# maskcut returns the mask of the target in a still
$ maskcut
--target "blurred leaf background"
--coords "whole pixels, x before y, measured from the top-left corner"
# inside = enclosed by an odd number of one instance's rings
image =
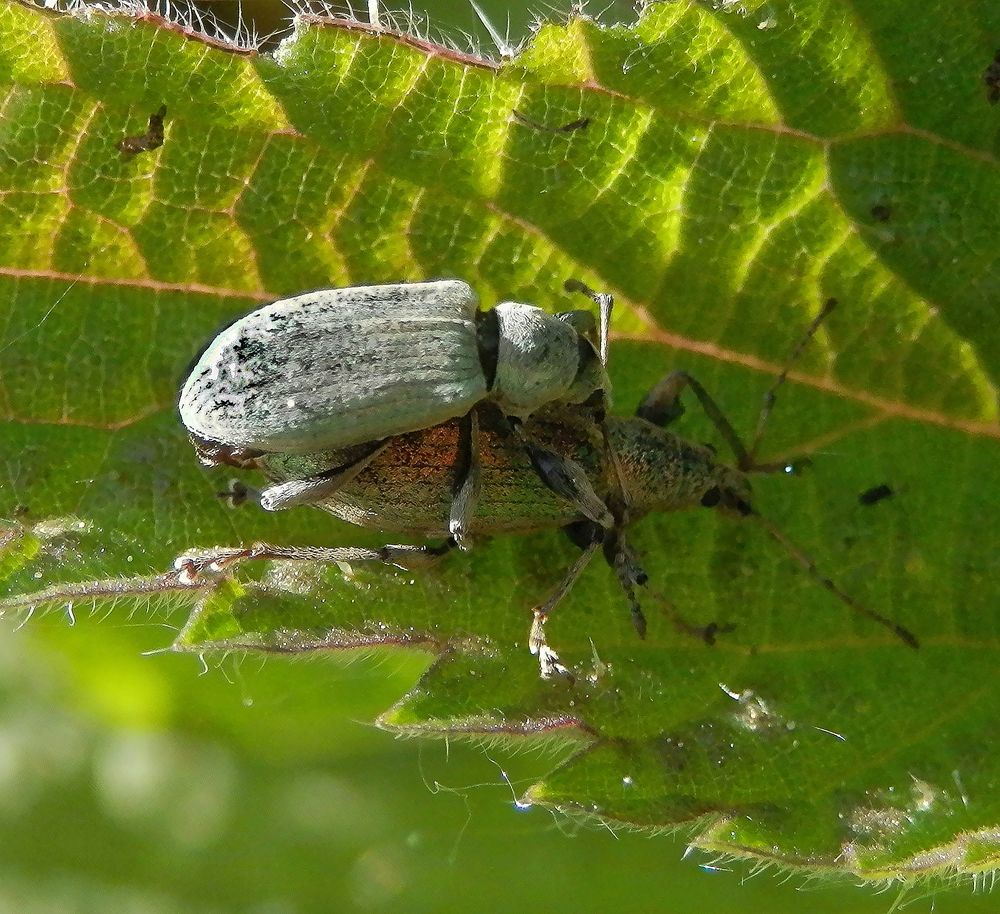
[[[765,876],[747,881],[747,866],[722,862],[704,869],[681,859],[684,840],[577,827],[540,809],[515,810],[513,796],[552,767],[555,756],[537,750],[514,756],[502,749],[393,740],[367,723],[411,685],[429,660],[417,654],[342,657],[210,659],[205,669],[192,657],[152,653],[172,642],[179,619],[163,611],[153,615],[81,617],[73,624],[55,612],[0,638],[0,909],[13,911],[240,912],[524,910],[530,907],[633,911],[751,908],[772,911],[884,911],[890,901],[842,886],[812,885],[804,896]],[[443,3],[425,8],[436,28],[475,31],[487,48],[491,40],[466,4]],[[936,898],[937,912],[991,910],[990,900],[962,894]],[[269,32],[285,10],[274,4],[243,4],[262,32]],[[522,34],[529,16],[523,8],[510,10],[512,37]],[[508,9],[485,1],[479,6],[505,29]],[[630,19],[626,4],[615,4],[605,17]],[[217,4],[219,16],[233,15],[232,5]]]

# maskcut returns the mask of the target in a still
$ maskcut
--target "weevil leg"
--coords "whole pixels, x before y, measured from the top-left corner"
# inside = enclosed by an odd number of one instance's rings
[[[533,618],[528,641],[530,652],[539,658],[541,678],[548,679],[558,675],[573,679],[567,668],[560,663],[558,654],[548,645],[544,632],[544,626],[549,614],[571,589],[590,561],[602,541],[599,536],[589,543],[567,572],[563,579],[543,603],[533,609]]]
[[[211,467],[227,465],[243,469],[251,469],[256,468],[258,458],[262,456],[264,452],[254,449],[234,447],[202,438],[191,433],[189,437],[199,460],[203,465]]]
[[[247,503],[255,504],[259,506],[261,497],[260,491],[245,484],[242,480],[230,479],[225,490],[216,493],[216,497],[231,509],[236,509]]]
[[[664,378],[647,394],[636,411],[636,415],[653,423],[665,426],[683,414],[684,409],[678,398],[684,388],[689,387],[694,393],[707,416],[722,436],[734,455],[738,468],[745,472],[776,472],[785,470],[787,463],[769,464],[758,463],[745,446],[729,421],[713,398],[696,378],[684,371],[675,371]]]
[[[675,371],[659,382],[646,396],[636,411],[638,416],[659,425],[667,425],[683,414],[684,409],[678,398],[685,386],[690,387],[697,397],[704,411],[726,441],[737,460],[738,467],[745,472],[778,472],[787,470],[787,462],[768,464],[758,462],[756,458],[766,425],[775,404],[777,392],[786,381],[789,371],[824,320],[836,306],[836,299],[829,298],[819,313],[811,322],[794,348],[784,366],[765,393],[755,432],[749,448],[744,445],[730,423],[712,397],[699,382],[685,371]]]
[[[583,467],[576,462],[536,443],[526,436],[518,424],[513,423],[514,435],[525,449],[538,476],[548,488],[569,501],[586,517],[606,529],[610,529],[616,522],[605,502],[598,496]]]
[[[663,605],[665,614],[677,631],[702,641],[709,646],[714,646],[718,635],[730,633],[736,629],[735,624],[728,623],[722,624],[714,621],[701,625],[690,621],[678,612],[671,601],[660,591],[651,591],[650,596]]]
[[[598,305],[600,312],[599,351],[602,364],[607,365],[611,316],[614,305],[614,297],[607,293],[598,293],[581,281],[572,278],[565,281],[564,287],[567,292],[577,292],[585,295],[593,300]]]
[[[611,317],[614,305],[614,298],[610,294],[596,292],[580,280],[569,279],[563,284],[567,292],[578,292],[590,298],[598,305],[600,312],[599,339],[599,352],[602,365],[607,368]],[[629,494],[624,482],[624,476],[619,457],[610,440],[602,417],[600,424],[606,455],[613,469],[617,483],[621,512],[619,523],[623,524],[627,523],[627,516],[630,505]],[[604,410],[609,406],[606,392],[602,392]]]
[[[625,539],[621,530],[614,530],[606,537],[603,544],[604,555],[608,563],[614,571],[629,603],[633,626],[640,638],[644,638],[647,630],[646,620],[635,592],[636,586],[645,586],[649,577],[639,563],[634,551]]]
[[[379,562],[408,570],[432,564],[456,547],[454,539],[450,538],[438,546],[423,545],[391,544],[376,548],[348,547],[285,546],[258,542],[246,547],[219,547],[203,550],[193,550],[183,554],[175,560],[174,567],[180,583],[191,584],[203,573],[219,573],[242,561],[274,559],[328,563]]]
[[[351,481],[390,444],[391,439],[386,439],[374,444],[369,452],[354,462],[343,466],[332,468],[314,476],[290,480],[267,487],[260,494],[260,506],[269,511],[285,510],[297,506],[313,504],[325,498]]]
[[[460,420],[458,456],[452,493],[453,497],[450,511],[449,532],[461,550],[468,550],[466,538],[479,497],[481,480],[479,446],[479,424],[478,415],[474,409]]]

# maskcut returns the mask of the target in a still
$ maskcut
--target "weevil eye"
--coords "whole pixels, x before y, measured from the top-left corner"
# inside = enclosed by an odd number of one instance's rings
[[[747,516],[753,513],[753,509],[749,503],[743,499],[737,496],[733,496],[731,500],[731,507],[743,516]]]
[[[700,502],[702,506],[711,508],[716,506],[721,502],[722,494],[719,487],[713,487],[704,493]]]

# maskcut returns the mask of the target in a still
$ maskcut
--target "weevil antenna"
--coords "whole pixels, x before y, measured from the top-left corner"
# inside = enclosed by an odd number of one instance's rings
[[[600,310],[600,322],[599,353],[602,364],[607,367],[611,315],[613,310],[614,302],[613,296],[607,293],[598,293],[581,281],[572,278],[564,281],[564,289],[568,292],[577,292],[585,295],[595,302]]]
[[[907,645],[915,649],[919,647],[919,643],[915,635],[908,629],[898,623],[860,603],[844,591],[832,580],[821,573],[814,560],[797,545],[789,539],[785,533],[771,521],[752,509],[748,516],[752,518],[804,568],[811,577],[853,611],[870,619],[886,628]]]
[[[787,379],[788,373],[815,334],[822,323],[837,305],[837,300],[831,297],[826,300],[820,312],[808,326],[791,353],[784,366],[764,395],[762,406],[753,438],[748,451],[750,460],[755,463],[756,458],[766,425],[775,404],[777,392]]]
[[[606,293],[598,293],[580,280],[569,278],[564,283],[564,290],[571,293],[576,292],[591,298],[600,308],[599,354],[602,365],[607,368],[609,343],[610,323],[614,302],[613,296]],[[620,460],[609,438],[606,424],[602,422],[601,429],[606,453],[613,469],[622,507],[626,515],[631,505],[631,499],[624,481],[624,476]],[[628,521],[624,518],[620,518],[621,524]]]

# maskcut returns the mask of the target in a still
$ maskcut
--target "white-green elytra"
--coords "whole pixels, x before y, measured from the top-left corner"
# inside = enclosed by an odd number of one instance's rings
[[[430,427],[469,412],[477,403],[490,398],[507,415],[524,418],[549,402],[579,403],[606,386],[606,376],[590,342],[576,329],[580,321],[552,315],[534,306],[507,301],[488,312],[479,312],[477,295],[466,282],[455,280],[322,290],[271,303],[228,326],[207,347],[184,384],[179,401],[181,420],[194,438],[227,448],[274,453],[305,453],[363,443]]]

